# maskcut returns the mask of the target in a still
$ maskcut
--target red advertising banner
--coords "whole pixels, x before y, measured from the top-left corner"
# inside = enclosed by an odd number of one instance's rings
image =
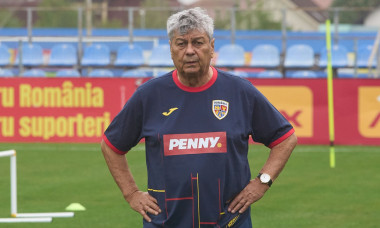
[[[55,78],[0,78],[0,142],[99,142],[105,129],[137,88],[148,79],[126,78],[77,78],[73,79]],[[307,144],[329,144],[327,98],[327,83],[325,79],[249,79],[279,110],[294,126],[300,143]],[[358,145],[380,145],[380,80],[370,79],[334,79],[335,130],[335,144]]]
[[[99,142],[104,131],[110,123],[112,119],[120,110],[139,85],[143,83],[142,79],[109,79],[97,78],[87,79],[83,78],[77,79],[39,78],[9,78],[7,79],[0,79],[0,142]]]

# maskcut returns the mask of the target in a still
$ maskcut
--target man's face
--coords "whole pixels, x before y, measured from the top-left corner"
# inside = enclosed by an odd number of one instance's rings
[[[201,32],[197,30],[191,30],[186,34],[180,36],[177,31],[170,42],[171,56],[173,60],[174,64],[178,71],[181,75],[198,76],[207,72],[212,58],[214,54],[214,39],[210,42],[209,38],[205,32]]]

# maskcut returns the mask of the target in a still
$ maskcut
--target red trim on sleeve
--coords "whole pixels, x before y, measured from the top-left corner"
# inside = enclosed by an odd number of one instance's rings
[[[107,135],[103,134],[103,137],[102,137],[106,144],[116,153],[121,155],[125,155],[127,152],[122,151],[118,149],[114,146],[113,146],[106,136]]]
[[[269,145],[268,147],[270,148],[274,148],[273,147],[279,144],[290,136],[295,132],[294,128],[293,128],[290,130],[282,136],[276,140],[274,141],[270,144]]]
[[[174,70],[172,74],[173,79],[176,85],[181,89],[187,92],[200,92],[205,90],[209,88],[213,85],[217,78],[217,70],[213,67],[211,67],[213,71],[213,74],[211,79],[205,84],[199,87],[191,87],[184,85],[179,81],[178,77],[177,70]]]

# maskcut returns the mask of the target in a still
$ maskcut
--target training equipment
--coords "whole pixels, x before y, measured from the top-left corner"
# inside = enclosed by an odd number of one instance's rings
[[[330,20],[326,20],[326,35],[327,57],[327,74],[328,72],[327,78],[328,100],[328,106],[329,128],[330,150],[330,166],[331,168],[335,168],[335,148],[334,144],[335,140],[335,131],[334,126],[335,128],[334,119],[334,113],[333,92],[333,73],[332,68],[331,47],[331,41],[330,24]]]
[[[85,211],[86,209],[84,206],[79,203],[71,203],[70,205],[66,207],[66,210],[69,211]]]
[[[58,212],[36,213],[17,213],[17,183],[16,160],[16,150],[8,150],[6,151],[0,151],[0,157],[10,157],[10,181],[11,187],[10,185],[11,193],[11,218],[0,218],[0,223],[10,223],[31,222],[51,222],[53,217],[73,217],[75,212]]]

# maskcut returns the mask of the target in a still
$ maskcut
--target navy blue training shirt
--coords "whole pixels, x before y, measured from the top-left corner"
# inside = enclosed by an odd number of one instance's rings
[[[148,177],[148,192],[157,199],[162,212],[157,216],[149,214],[152,219],[151,223],[144,221],[144,228],[151,228],[162,227],[169,228],[218,227],[224,217],[230,216],[227,211],[228,204],[249,182],[251,178],[247,156],[249,136],[270,148],[278,144],[295,132],[291,125],[249,81],[213,68],[213,75],[210,81],[200,87],[188,87],[182,84],[178,79],[176,70],[158,78],[153,79],[140,86],[108,127],[103,136],[105,141],[116,153],[125,154],[143,138],[145,138],[146,154]]]

